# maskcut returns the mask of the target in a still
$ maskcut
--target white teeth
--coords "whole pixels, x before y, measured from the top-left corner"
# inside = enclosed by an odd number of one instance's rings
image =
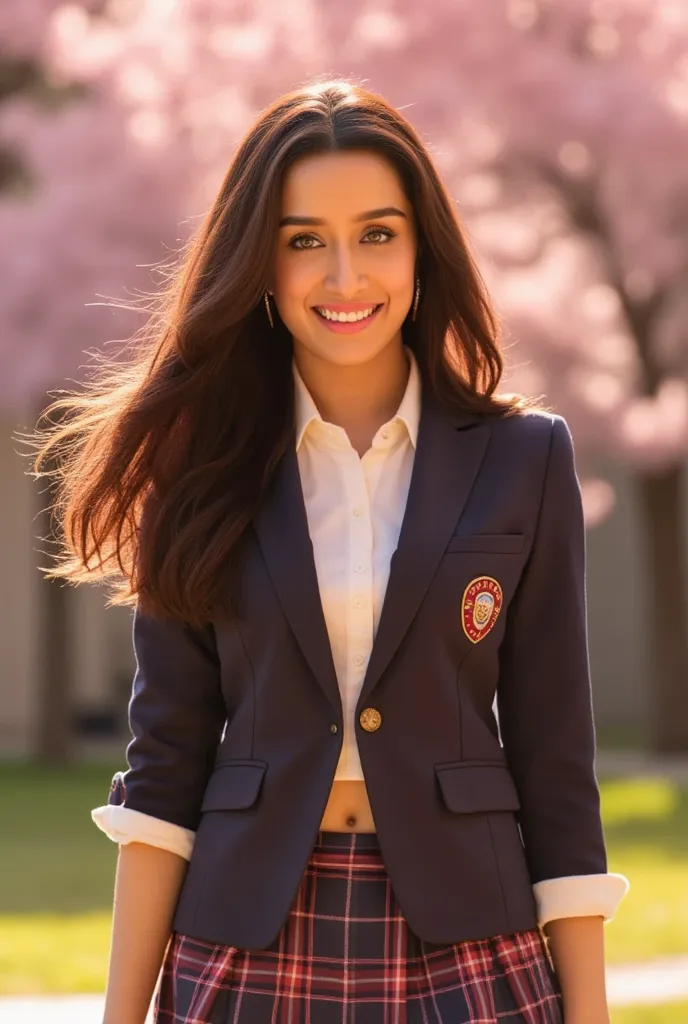
[[[356,322],[367,318],[372,315],[376,308],[375,306],[358,312],[342,313],[333,312],[324,307],[316,307],[317,311],[328,320],[340,322]]]

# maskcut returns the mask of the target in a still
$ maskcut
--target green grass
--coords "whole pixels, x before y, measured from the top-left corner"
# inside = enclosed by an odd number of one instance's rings
[[[30,766],[0,764],[0,806],[2,810],[2,842],[0,846],[0,994],[88,992],[101,992],[105,984],[116,848],[91,822],[90,809],[105,801],[114,767],[86,765],[51,772]],[[606,931],[608,962],[631,961],[688,951],[688,791],[661,780],[607,780],[601,788],[611,870],[628,875],[632,890]],[[653,1016],[649,1007],[635,1017],[628,1011],[618,1011],[614,1024],[688,1024],[688,1016]]]
[[[45,913],[56,914],[109,909],[111,905],[113,873],[116,861],[116,845],[108,840],[91,820],[90,809],[106,802],[113,769],[100,766],[78,766],[57,770],[47,770],[34,766],[1,764],[0,769],[0,804],[2,808],[3,838],[0,847],[0,913]]]
[[[606,928],[607,958],[609,962],[631,961],[672,954],[686,954],[688,950],[688,790],[661,779],[610,780],[602,784],[603,811],[609,858],[609,869],[626,875],[631,883],[630,892],[622,903],[614,920]]]
[[[110,911],[63,914],[28,913],[19,915],[0,915],[0,995],[26,995],[96,993],[104,991],[110,938]]]
[[[688,1002],[677,1002],[658,1006],[647,1006],[618,1009],[613,1012],[611,1018],[613,1024],[688,1024]]]
[[[85,766],[49,771],[32,766],[0,765],[0,800],[3,838],[0,847],[0,994],[81,993],[103,991],[108,954],[113,886],[117,849],[92,823],[90,808],[106,802],[113,769],[100,766]]]

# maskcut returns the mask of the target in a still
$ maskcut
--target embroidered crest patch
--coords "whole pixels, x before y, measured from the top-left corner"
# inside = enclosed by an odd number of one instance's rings
[[[476,643],[483,639],[493,628],[501,611],[503,600],[503,593],[500,584],[493,578],[486,576],[481,576],[472,580],[465,589],[462,601],[462,622],[464,631],[471,642]]]

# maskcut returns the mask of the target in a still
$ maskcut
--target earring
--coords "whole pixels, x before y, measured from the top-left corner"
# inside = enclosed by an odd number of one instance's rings
[[[269,299],[269,293],[267,290],[264,294],[264,296],[267,313],[271,328],[274,329],[274,325]]]
[[[416,286],[413,306],[412,313],[412,321],[415,321],[420,297],[420,281],[418,277],[416,280]]]

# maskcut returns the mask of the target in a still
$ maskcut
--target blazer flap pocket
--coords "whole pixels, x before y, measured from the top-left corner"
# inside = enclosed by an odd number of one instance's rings
[[[444,801],[450,811],[465,814],[499,811],[515,811],[519,809],[520,803],[515,784],[507,766],[499,763],[452,762],[454,763],[436,765],[435,769]]]
[[[446,552],[512,553],[517,553],[521,551],[524,545],[524,534],[486,534],[484,535],[453,535],[450,540]]]
[[[217,765],[209,780],[202,801],[201,812],[244,809],[252,806],[257,800],[267,767],[267,762],[251,760],[237,760]]]

